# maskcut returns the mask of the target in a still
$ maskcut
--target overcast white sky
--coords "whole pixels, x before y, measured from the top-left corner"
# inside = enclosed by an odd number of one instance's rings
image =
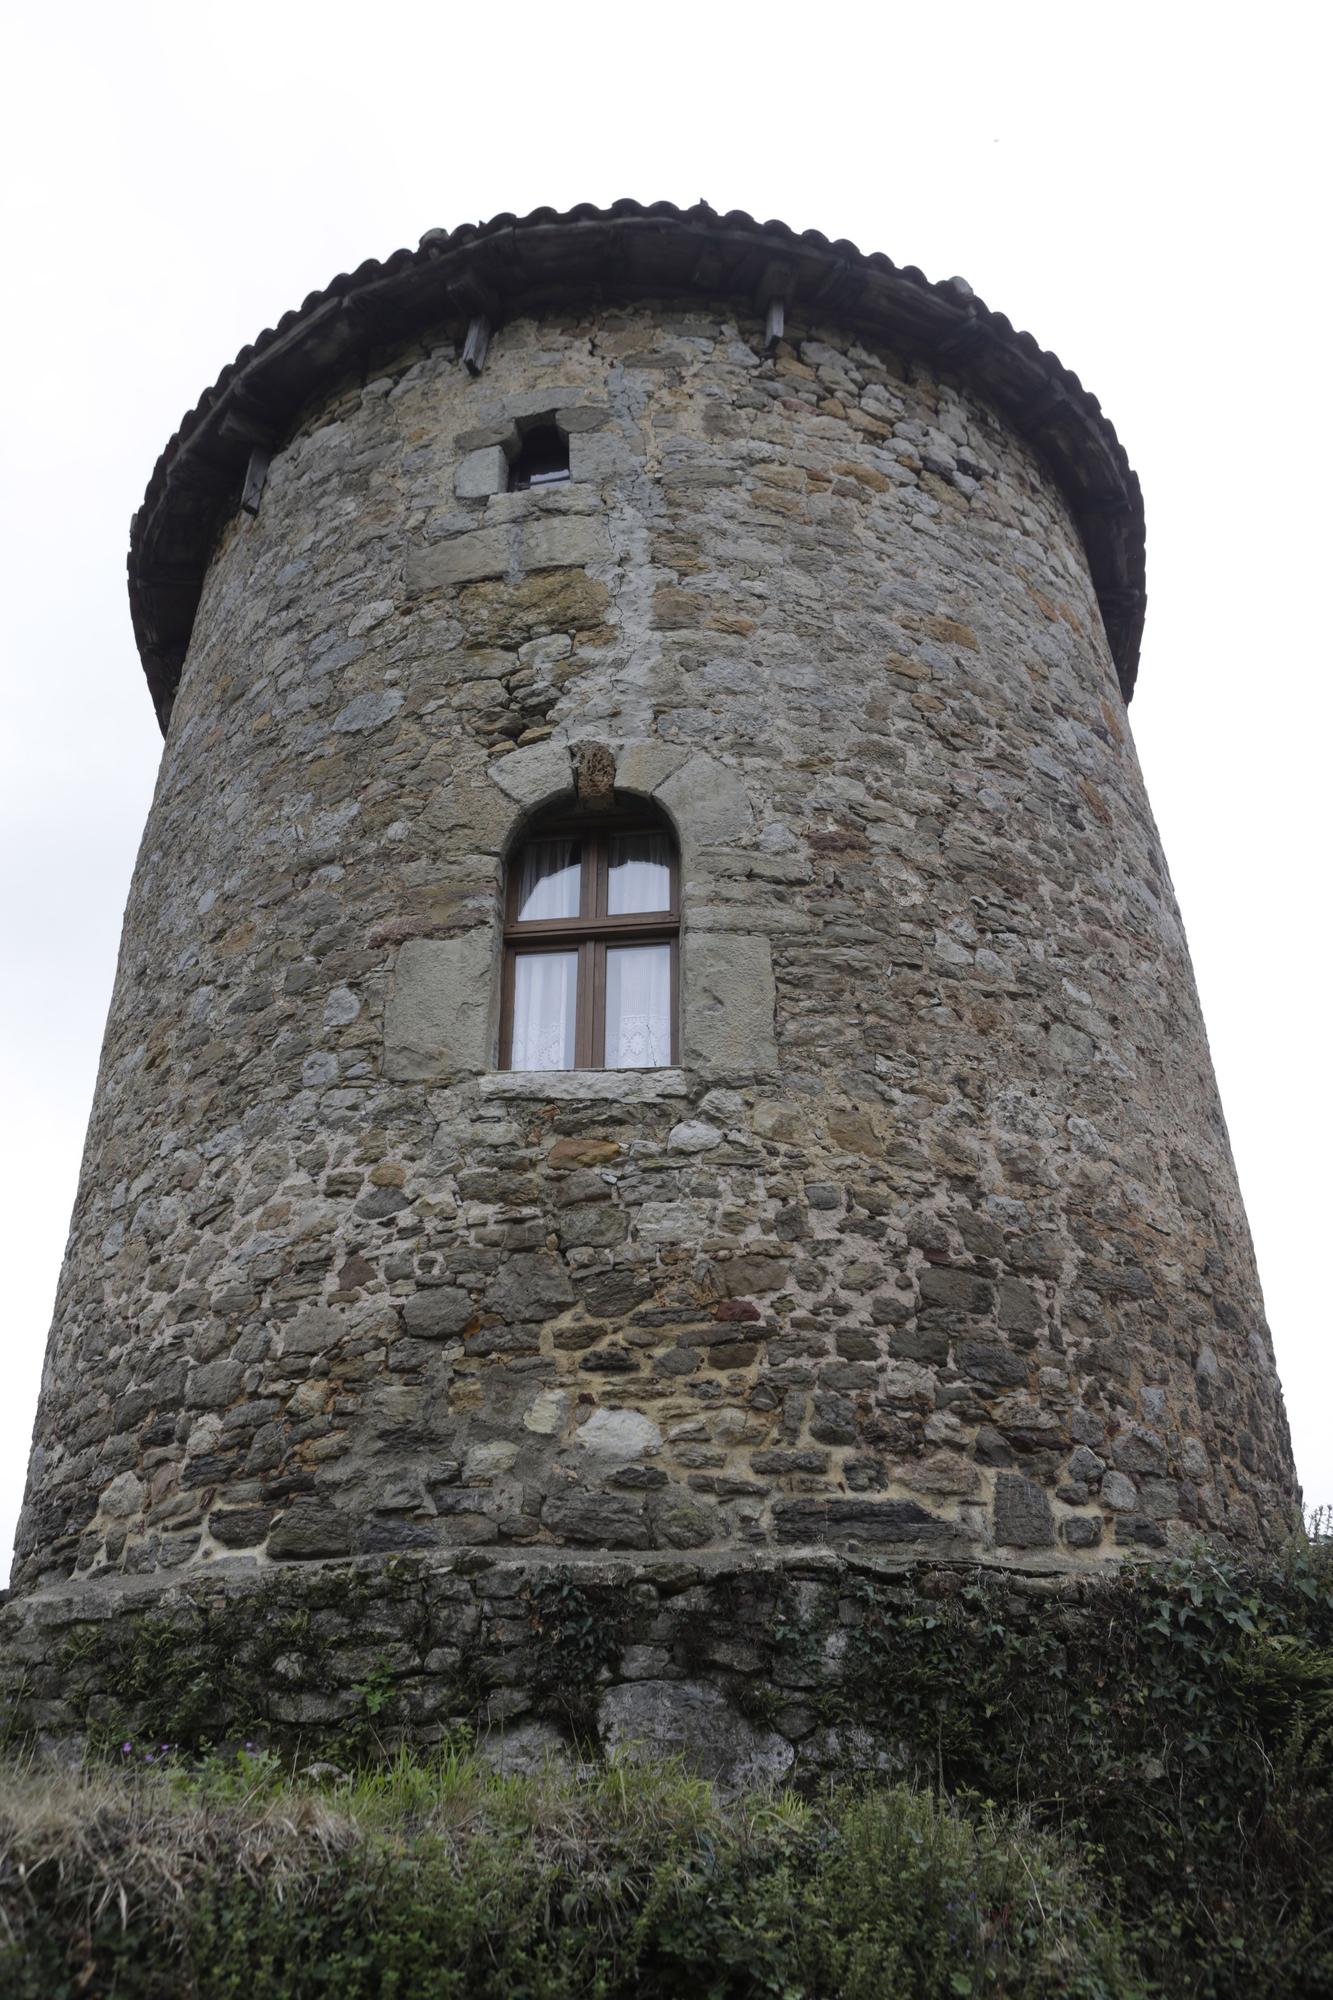
[[[1333,1503],[1327,1211],[1330,1105],[1326,955],[1330,710],[1327,599],[1329,416],[1325,71],[1309,6],[1118,4],[740,5],[356,5],[330,0],[18,5],[4,7],[0,203],[8,306],[0,317],[5,383],[0,791],[0,1035],[5,1317],[0,1345],[0,1576],[19,1503],[42,1356],[114,967],[121,912],[161,745],[130,634],[123,580],[127,525],[165,440],[236,349],[337,272],[463,220],[625,196],[735,206],[850,239],[939,278],[957,273],[1060,357],[1101,397],[1146,487],[1150,605],[1133,725],[1184,913],[1257,1248],[1308,1502]]]

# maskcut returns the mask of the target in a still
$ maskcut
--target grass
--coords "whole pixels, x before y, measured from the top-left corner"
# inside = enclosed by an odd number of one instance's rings
[[[943,1803],[903,1787],[834,1791],[813,1802],[779,1791],[726,1801],[674,1764],[549,1768],[531,1777],[499,1776],[468,1751],[453,1749],[351,1775],[286,1772],[273,1756],[245,1751],[189,1765],[126,1759],[129,1769],[12,1761],[0,1810],[0,1989],[17,2000],[114,1995],[120,2000],[316,1999],[566,2000],[566,1996],[887,2000],[984,1995],[1020,2000],[1138,2000],[1147,1993],[1095,1885],[1073,1857],[1011,1815]]]

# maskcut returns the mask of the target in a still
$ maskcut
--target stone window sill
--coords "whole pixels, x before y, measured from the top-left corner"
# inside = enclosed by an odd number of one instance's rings
[[[685,1072],[679,1069],[655,1069],[523,1071],[495,1071],[478,1079],[481,1098],[502,1100],[533,1099],[567,1102],[647,1103],[688,1096],[689,1086]]]

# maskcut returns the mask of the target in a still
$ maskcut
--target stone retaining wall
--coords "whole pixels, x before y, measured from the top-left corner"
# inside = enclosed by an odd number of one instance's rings
[[[497,1764],[522,1770],[548,1756],[584,1757],[596,1751],[682,1755],[694,1770],[736,1786],[859,1769],[908,1771],[930,1745],[884,1728],[877,1694],[882,1636],[968,1593],[1012,1634],[1075,1630],[1096,1579],[923,1563],[889,1565],[814,1553],[791,1557],[562,1559],[468,1553],[448,1559],[404,1558],[263,1572],[218,1569],[161,1587],[116,1576],[0,1606],[0,1700],[9,1733],[67,1749],[81,1742],[144,1753],[259,1737],[325,1756],[474,1736]]]

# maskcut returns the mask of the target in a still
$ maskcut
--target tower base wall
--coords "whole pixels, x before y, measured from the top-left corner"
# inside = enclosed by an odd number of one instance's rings
[[[919,1551],[886,1561],[812,1549],[781,1555],[503,1556],[408,1557],[190,1575],[164,1591],[159,1578],[110,1577],[10,1599],[0,1610],[0,1687],[9,1734],[63,1749],[99,1745],[130,1756],[254,1738],[324,1756],[376,1754],[395,1744],[475,1738],[502,1768],[527,1769],[547,1758],[619,1753],[679,1754],[700,1773],[734,1786],[797,1781],[831,1770],[910,1771],[917,1753],[884,1701],[901,1692],[905,1658],[935,1674],[923,1641],[948,1609],[979,1638],[998,1623],[1057,1648],[1113,1582],[1044,1568],[941,1561]]]

